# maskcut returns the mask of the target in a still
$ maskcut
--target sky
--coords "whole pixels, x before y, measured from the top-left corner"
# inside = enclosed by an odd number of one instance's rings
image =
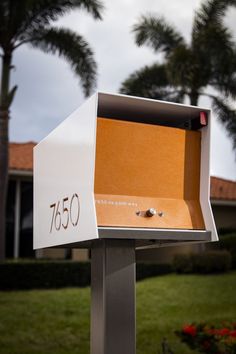
[[[161,56],[154,53],[147,47],[138,48],[134,42],[134,37],[131,31],[132,27],[142,15],[150,13],[163,16],[180,31],[188,42],[190,39],[194,10],[198,8],[201,2],[200,0],[176,0],[172,1],[160,0],[126,0],[112,1],[104,0],[105,10],[103,14],[103,21],[96,21],[84,11],[75,11],[65,16],[58,21],[56,25],[69,28],[83,35],[95,53],[95,59],[98,65],[98,77],[97,90],[107,92],[117,93],[123,80],[127,78],[132,72],[144,66],[162,60]],[[16,142],[34,141],[38,142],[51,132],[54,128],[86,100],[83,95],[78,77],[75,77],[69,66],[63,59],[40,52],[25,45],[19,48],[15,53],[13,63],[14,67],[10,84],[19,86],[11,109],[10,132],[10,140]],[[226,133],[225,129],[218,123],[214,116],[213,121],[211,145],[211,175],[233,180],[236,180],[236,153],[232,149],[232,144]],[[225,21],[234,34],[236,42],[236,29],[234,25],[236,17],[236,9],[229,9]],[[209,108],[211,103],[207,100],[201,100],[199,105]]]

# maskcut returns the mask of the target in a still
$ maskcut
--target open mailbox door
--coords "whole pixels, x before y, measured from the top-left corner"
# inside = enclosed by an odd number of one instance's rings
[[[209,200],[209,159],[211,114],[210,110],[184,105],[120,95],[97,93],[88,100],[34,148],[34,249],[56,246],[71,247],[90,247],[92,239],[135,239],[136,247],[149,247],[186,242],[206,242],[218,240]]]

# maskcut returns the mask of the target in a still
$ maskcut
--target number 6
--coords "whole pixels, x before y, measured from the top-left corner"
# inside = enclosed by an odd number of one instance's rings
[[[58,201],[56,210],[55,219],[55,227],[57,231],[60,230],[61,224],[61,214],[59,210],[60,201]],[[58,227],[57,225],[58,223]]]

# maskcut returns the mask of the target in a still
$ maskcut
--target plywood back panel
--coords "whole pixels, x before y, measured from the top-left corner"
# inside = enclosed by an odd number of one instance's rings
[[[204,228],[204,224],[199,203],[200,154],[201,150],[201,133],[199,132],[161,126],[98,118],[97,125],[96,159],[95,174],[95,189],[98,224],[103,225],[139,227],[172,227],[177,224],[179,228]],[[154,207],[163,211],[163,217],[156,217],[151,218],[137,217],[136,210]],[[134,209],[125,208],[125,204],[113,204],[117,199],[127,203],[126,208],[130,202]],[[106,202],[98,202],[102,200]]]

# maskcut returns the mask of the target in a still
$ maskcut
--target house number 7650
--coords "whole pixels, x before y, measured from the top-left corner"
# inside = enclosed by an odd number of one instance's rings
[[[79,220],[80,208],[80,204],[78,194],[74,193],[71,198],[67,197],[64,198],[50,205],[50,207],[52,210],[52,216],[51,220],[50,233],[54,230],[58,231],[62,228],[67,229],[69,225],[76,226],[77,226]]]

